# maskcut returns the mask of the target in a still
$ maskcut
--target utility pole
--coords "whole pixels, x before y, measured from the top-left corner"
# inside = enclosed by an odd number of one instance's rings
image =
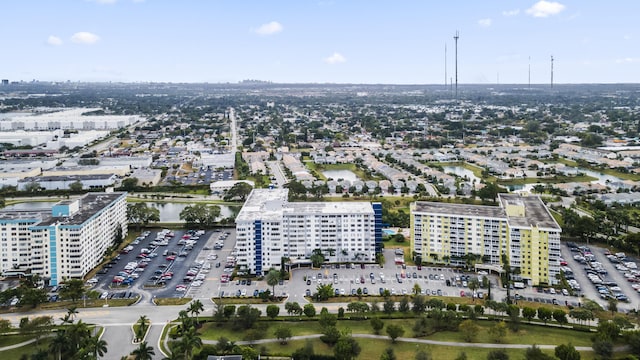
[[[553,78],[554,74],[553,75],[554,68],[553,70],[554,58],[552,54],[551,56],[551,88],[553,88],[553,84],[554,80]]]
[[[455,42],[455,95],[456,101],[458,98],[458,45],[459,33],[457,30],[456,33],[453,38],[454,38]]]

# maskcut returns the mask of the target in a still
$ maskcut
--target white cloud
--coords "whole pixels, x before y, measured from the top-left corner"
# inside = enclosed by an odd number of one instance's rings
[[[47,40],[47,44],[54,46],[59,46],[63,44],[63,40],[56,36],[50,35]]]
[[[324,61],[325,63],[333,65],[333,64],[337,64],[346,62],[346,58],[341,54],[337,52],[334,52],[332,55],[324,59]]]
[[[635,58],[627,57],[625,58],[617,59],[615,62],[618,64],[624,64],[635,63],[640,62],[640,58]]]
[[[624,41],[625,40],[630,40],[632,38],[631,35],[627,35],[629,34],[623,36]]]
[[[490,27],[492,24],[492,19],[488,18],[486,18],[478,20],[478,25],[482,27]]]
[[[503,11],[502,14],[504,16],[509,17],[518,15],[520,13],[520,9],[513,9],[515,10],[511,10]]]
[[[276,21],[273,21],[262,25],[257,29],[255,31],[257,34],[262,35],[272,35],[283,31],[283,27],[280,23]]]
[[[74,34],[73,34],[71,38],[71,41],[75,43],[82,44],[93,44],[100,40],[100,38],[98,35],[88,32],[78,32]]]
[[[532,7],[526,10],[527,14],[528,14],[534,17],[546,17],[556,15],[564,10],[566,6],[558,2],[550,2],[545,0],[541,0],[533,5]]]

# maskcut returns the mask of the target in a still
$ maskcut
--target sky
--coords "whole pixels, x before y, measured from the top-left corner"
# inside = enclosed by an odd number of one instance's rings
[[[252,79],[284,83],[443,84],[455,80],[455,45],[453,37],[458,32],[458,83],[463,84],[528,84],[530,75],[532,84],[549,84],[551,75],[551,55],[554,59],[554,83],[640,83],[640,1],[636,0],[521,0],[309,0],[2,0],[0,4],[0,78],[10,80],[148,82],[235,82]]]

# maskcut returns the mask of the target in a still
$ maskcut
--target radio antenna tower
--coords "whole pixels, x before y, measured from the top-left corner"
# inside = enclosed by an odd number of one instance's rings
[[[553,80],[554,82],[553,75],[554,77],[553,71],[554,69],[553,68],[554,58],[552,54],[551,56],[551,88],[553,88]]]
[[[529,56],[528,73],[528,87],[530,91],[531,88],[531,71],[530,60],[530,56]]]
[[[445,91],[448,84],[446,83],[448,82],[447,79],[448,79],[447,74],[447,45],[445,42],[444,49],[444,79]]]
[[[453,38],[454,38],[455,42],[455,95],[457,101],[458,95],[458,53],[458,45],[459,33],[457,30],[456,33]]]

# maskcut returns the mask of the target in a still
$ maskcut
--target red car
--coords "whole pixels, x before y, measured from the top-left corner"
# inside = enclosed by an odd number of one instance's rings
[[[166,260],[171,261],[175,260],[176,256],[175,255],[169,255],[171,256],[167,256],[166,259]]]

